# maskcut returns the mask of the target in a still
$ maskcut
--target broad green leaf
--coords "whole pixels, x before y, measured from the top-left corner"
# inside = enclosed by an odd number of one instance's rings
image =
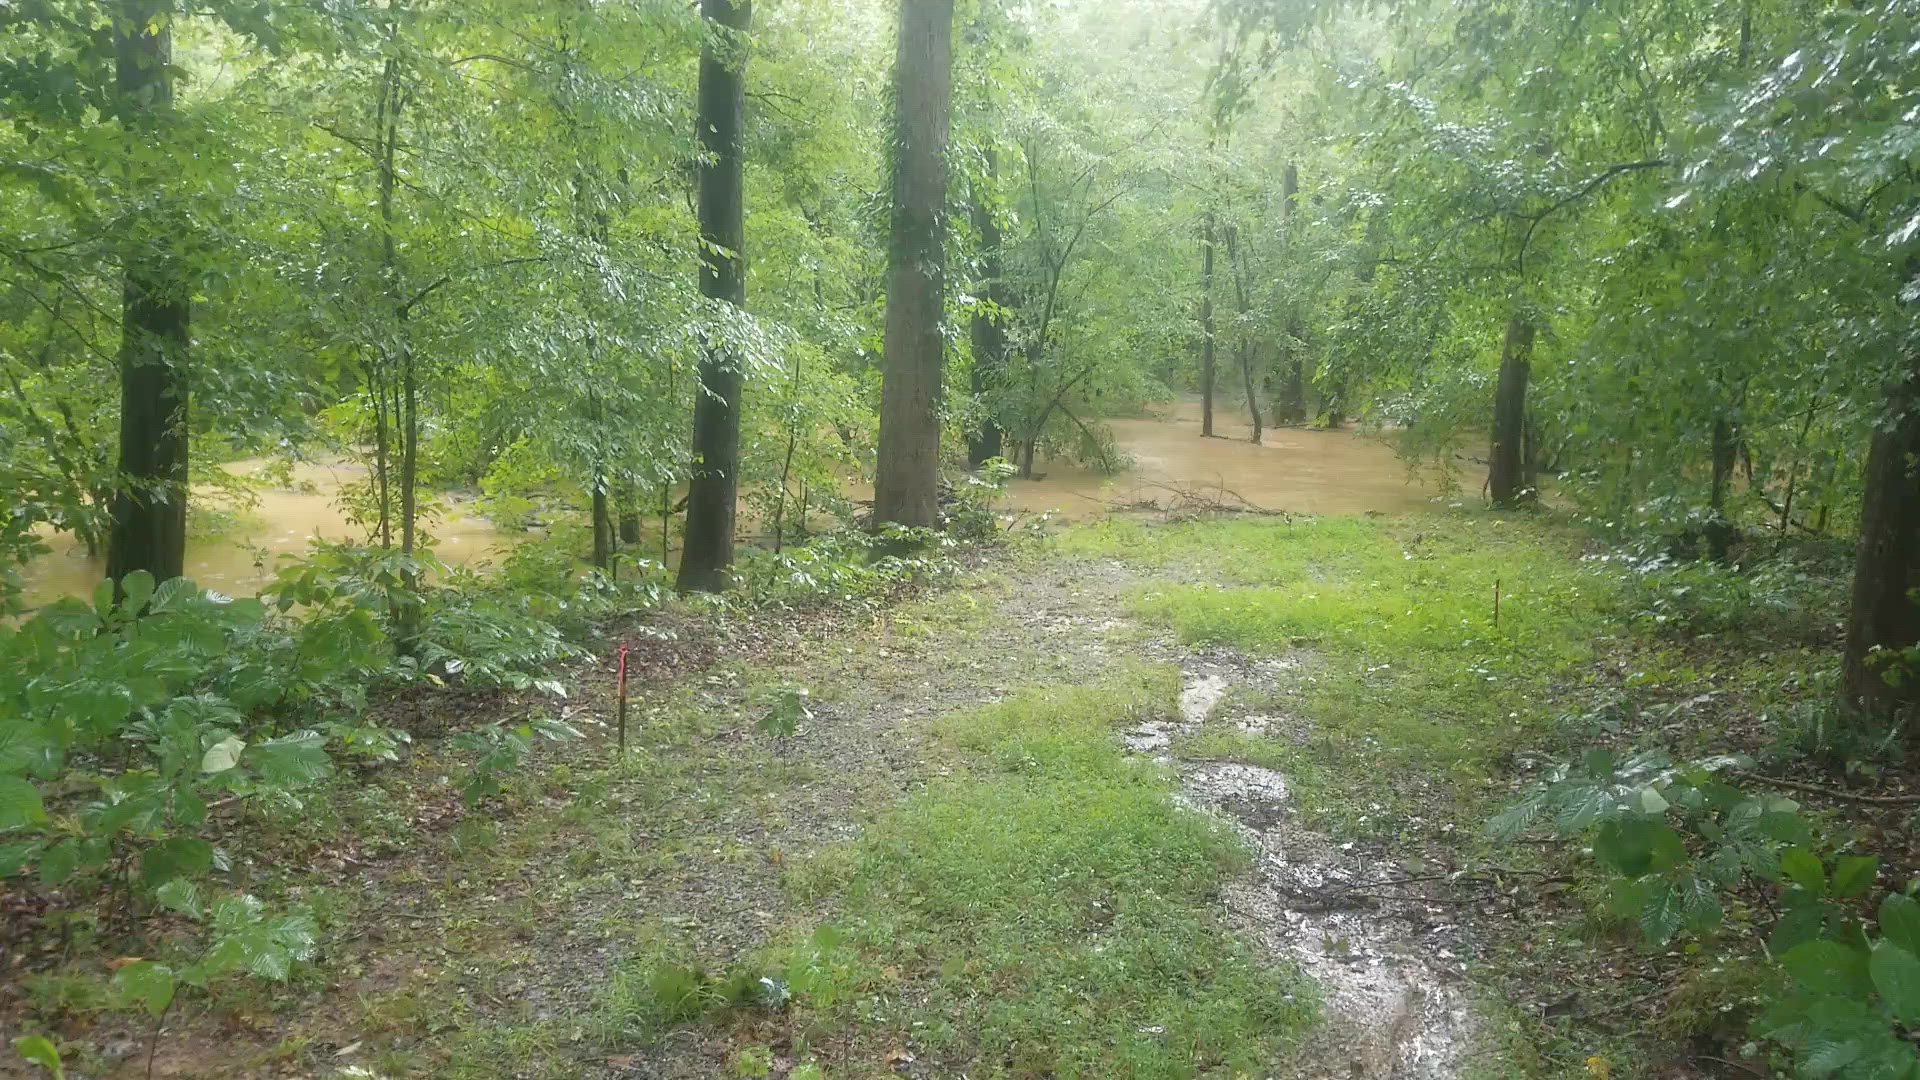
[[[1781,873],[1789,880],[1817,896],[1825,896],[1827,888],[1825,871],[1818,857],[1801,847],[1793,847],[1782,852],[1779,861]]]
[[[47,815],[38,788],[31,782],[18,776],[0,776],[0,831],[26,828],[47,821]]]
[[[1855,855],[1851,856],[1841,856],[1834,864],[1831,886],[1833,897],[1846,899],[1864,895],[1874,882],[1879,860],[1874,856]]]
[[[143,960],[124,965],[115,973],[111,986],[114,1000],[123,1006],[139,1005],[156,1018],[166,1011],[173,1000],[177,987],[177,980],[173,970],[164,964]]]
[[[144,884],[151,888],[157,888],[173,879],[203,876],[212,869],[213,851],[211,843],[199,837],[189,836],[174,836],[150,847],[141,856],[141,876]]]
[[[1920,903],[1903,894],[1893,892],[1883,899],[1878,912],[1879,931],[1885,939],[1920,957]]]
[[[195,919],[205,916],[201,903],[199,887],[192,881],[186,878],[177,878],[165,883],[156,890],[155,898],[165,908]]]
[[[61,1057],[55,1044],[43,1035],[21,1036],[13,1040],[13,1048],[23,1059],[50,1071],[56,1080],[64,1080],[64,1071]]]
[[[124,577],[121,584],[122,591],[125,595],[123,608],[128,614],[138,614],[154,594],[155,582],[152,574],[144,570],[135,570]]]
[[[1863,998],[1871,986],[1868,974],[1868,959],[1864,953],[1831,940],[1817,939],[1799,944],[1780,957],[1780,963],[1799,985],[1812,992],[1846,998]]]
[[[1900,946],[1883,941],[1873,951],[1870,961],[1870,972],[1874,985],[1887,1005],[1900,1020],[1907,1022],[1920,1021],[1920,958]]]
[[[203,773],[209,774],[222,772],[235,767],[239,762],[241,754],[247,745],[246,741],[237,736],[229,735],[206,750],[202,757],[200,768]]]

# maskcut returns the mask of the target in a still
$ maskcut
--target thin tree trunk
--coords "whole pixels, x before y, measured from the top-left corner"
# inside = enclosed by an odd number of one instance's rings
[[[1305,391],[1304,360],[1299,344],[1305,335],[1293,303],[1289,300],[1289,310],[1279,356],[1280,387],[1273,413],[1276,425],[1303,424],[1307,417]],[[1287,251],[1291,256],[1292,234],[1292,219],[1297,208],[1298,169],[1290,162],[1283,168],[1282,185],[1282,226]]]
[[[593,551],[592,559],[595,567],[604,570],[611,568],[614,545],[614,535],[608,496],[603,478],[596,478],[593,482],[591,519],[592,523]]]
[[[1920,701],[1920,679],[1911,662],[1899,655],[1920,643],[1920,605],[1913,592],[1920,583],[1920,354],[1914,354],[1904,379],[1890,390],[1887,422],[1875,428],[1865,468],[1861,521],[1843,657],[1841,690],[1843,703],[1886,721],[1909,718]]]
[[[993,392],[1000,388],[1005,369],[1006,335],[999,319],[1010,299],[1001,280],[1000,248],[1002,240],[999,224],[986,199],[976,195],[971,207],[973,223],[979,238],[982,280],[976,291],[988,300],[991,312],[976,306],[970,326],[973,357],[970,391],[982,415],[978,432],[969,438],[968,457],[969,468],[978,470],[986,461],[1002,455],[1004,434],[990,403]],[[993,175],[995,160],[990,149],[986,157],[989,178]]]
[[[953,0],[901,0],[895,74],[895,152],[879,442],[875,486],[874,521],[913,527],[934,527],[938,513],[939,400],[941,392],[943,345],[940,331],[945,273],[942,216],[947,180],[946,154],[950,113]]]
[[[121,393],[119,468],[109,542],[107,575],[116,582],[134,570],[145,570],[161,581],[182,576],[184,568],[189,451],[187,416],[189,393],[187,378],[191,289],[178,256],[165,249],[157,228],[145,231],[161,249],[136,244],[123,254],[123,319],[119,358]],[[173,109],[170,0],[125,0],[114,24],[116,101],[125,125],[160,146],[163,136],[158,132]]]
[[[1210,208],[1204,213],[1202,227],[1201,319],[1202,350],[1201,377],[1202,405],[1202,436],[1210,438],[1213,434],[1213,401],[1215,377],[1215,348],[1212,298],[1214,278],[1214,248],[1215,214]]]
[[[1714,419],[1711,425],[1709,515],[1704,531],[1709,558],[1717,562],[1725,562],[1728,557],[1734,531],[1725,509],[1738,452],[1737,426],[1724,415]]]
[[[1496,507],[1512,508],[1529,494],[1525,484],[1523,454],[1526,396],[1530,372],[1530,356],[1535,333],[1533,323],[1517,314],[1508,319],[1495,401],[1488,485],[1491,501]]]
[[[699,168],[699,214],[703,251],[700,285],[703,296],[745,307],[743,168],[744,51],[751,13],[751,0],[701,0],[701,10],[711,32],[701,54],[697,140],[702,152]],[[694,410],[693,456],[682,557],[677,582],[680,590],[721,591],[728,586],[733,555],[738,482],[741,374],[738,358],[719,343],[709,343],[700,363]]]
[[[1240,324],[1236,332],[1236,355],[1243,377],[1244,389],[1251,420],[1251,442],[1261,444],[1263,432],[1262,421],[1252,368],[1253,349],[1245,322],[1251,308],[1249,283],[1244,251],[1238,243],[1236,226],[1229,224],[1226,228],[1225,237],[1228,249],[1230,275],[1234,282]]]

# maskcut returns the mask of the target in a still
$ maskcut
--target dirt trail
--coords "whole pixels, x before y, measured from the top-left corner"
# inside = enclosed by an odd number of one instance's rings
[[[1400,876],[1389,856],[1338,843],[1302,825],[1285,775],[1267,768],[1236,762],[1179,762],[1183,801],[1230,819],[1259,854],[1256,871],[1233,886],[1224,898],[1235,926],[1276,956],[1298,965],[1322,988],[1325,1016],[1296,1061],[1284,1065],[1280,1074],[1305,1079],[1338,1076],[1367,1080],[1443,1080],[1458,1075],[1473,1033],[1459,956],[1461,927],[1436,919],[1439,910],[1415,900],[1333,905],[1317,898],[1365,891],[1369,883]],[[1213,727],[1305,740],[1310,721],[1219,707],[1236,686],[1255,686],[1265,695],[1287,690],[1311,658],[1297,655],[1259,662],[1223,652],[1185,658],[1180,720],[1151,734],[1165,741]],[[1126,734],[1129,747],[1143,751],[1144,726]]]

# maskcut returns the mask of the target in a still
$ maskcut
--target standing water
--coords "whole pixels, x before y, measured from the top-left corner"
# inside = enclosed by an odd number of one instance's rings
[[[1412,479],[1385,439],[1350,430],[1267,429],[1262,445],[1248,442],[1246,420],[1224,409],[1216,412],[1216,430],[1232,437],[1201,438],[1198,401],[1181,401],[1155,416],[1105,420],[1129,468],[1112,476],[1066,462],[1041,462],[1037,479],[1011,481],[1003,506],[1017,512],[1051,512],[1075,521],[1146,504],[1175,507],[1185,501],[1320,514],[1418,510],[1434,493],[1430,486]],[[291,486],[263,489],[235,526],[215,537],[190,537],[186,573],[201,585],[235,595],[252,594],[271,579],[282,555],[305,553],[314,537],[335,541],[364,539],[366,531],[350,523],[337,503],[341,488],[364,477],[364,469],[351,463],[321,461],[294,465]],[[47,537],[50,553],[26,567],[26,603],[32,608],[66,595],[88,596],[104,573],[104,558],[91,558],[70,533]],[[479,516],[463,515],[456,510],[430,526],[437,557],[456,566],[498,557],[515,539]],[[240,461],[226,466],[240,476],[262,468],[261,461]]]

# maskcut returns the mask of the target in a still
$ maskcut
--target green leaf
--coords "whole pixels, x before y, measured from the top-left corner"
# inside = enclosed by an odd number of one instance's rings
[[[80,864],[80,853],[78,843],[71,839],[65,839],[46,849],[39,858],[38,877],[42,884],[51,886],[62,884],[72,877]]]
[[[204,910],[201,903],[199,888],[193,881],[186,878],[177,878],[165,883],[156,890],[155,898],[163,907],[189,917],[197,919],[204,917]]]
[[[1845,998],[1864,998],[1871,986],[1866,955],[1832,940],[1816,939],[1799,944],[1780,957],[1781,965],[1799,985],[1811,992]]]
[[[1671,804],[1657,789],[1650,785],[1640,789],[1638,798],[1641,811],[1646,814],[1653,815],[1664,814]]]
[[[154,592],[155,582],[152,574],[145,570],[135,570],[124,577],[121,584],[122,591],[125,595],[123,609],[126,613],[135,615],[139,614]]]
[[[1901,893],[1893,893],[1885,897],[1880,906],[1878,916],[1880,933],[1887,940],[1920,957],[1920,903]]]
[[[0,830],[21,829],[47,821],[47,815],[37,787],[26,779],[15,776],[0,776]]]
[[[201,772],[208,774],[223,772],[236,766],[247,743],[237,736],[229,735],[206,750],[200,764]]]
[[[295,787],[324,777],[331,771],[331,760],[324,748],[324,737],[311,729],[254,744],[245,759],[268,783],[280,787]]]
[[[1802,847],[1793,847],[1782,852],[1780,858],[1780,870],[1786,878],[1816,896],[1825,896],[1827,887],[1824,869],[1818,858]]]
[[[174,836],[147,849],[142,855],[141,872],[143,883],[151,889],[177,878],[185,878],[205,875],[212,868],[213,852],[212,845],[202,838],[190,836]]]
[[[1873,950],[1869,965],[1872,981],[1885,1003],[1900,1020],[1910,1023],[1920,1018],[1920,958],[1900,946],[1884,941]]]
[[[111,985],[113,999],[122,1007],[139,1005],[156,1018],[166,1011],[174,997],[178,983],[173,970],[164,964],[148,961],[137,961],[122,967],[116,972]]]
[[[1841,856],[1835,863],[1832,876],[1832,895],[1837,898],[1845,899],[1864,895],[1874,882],[1878,866],[1878,858],[1874,856]]]
[[[1637,815],[1603,821],[1596,832],[1593,847],[1595,857],[1614,871],[1628,878],[1637,878],[1646,874],[1651,867],[1654,856],[1654,831],[1665,826],[1651,819]]]
[[[45,1036],[33,1035],[16,1038],[13,1043],[14,1050],[28,1062],[50,1070],[56,1080],[64,1080],[64,1071],[61,1057],[55,1044]]]

